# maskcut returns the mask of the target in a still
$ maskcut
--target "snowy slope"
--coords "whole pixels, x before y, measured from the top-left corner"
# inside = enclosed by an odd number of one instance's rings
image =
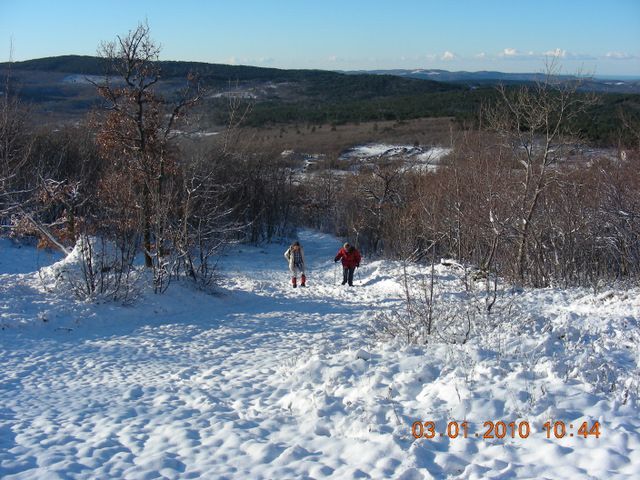
[[[452,152],[451,148],[437,146],[425,147],[410,145],[393,145],[387,144],[374,143],[355,146],[343,152],[339,159],[344,160],[372,161],[378,158],[389,158],[398,157],[403,158],[410,162],[416,163],[433,164],[438,164],[441,160]]]
[[[145,294],[134,307],[77,303],[69,294],[45,291],[35,269],[43,265],[45,256],[1,242],[0,248],[0,478],[557,478],[634,478],[640,474],[640,438],[638,412],[638,384],[640,293],[636,290],[603,292],[544,290],[506,293],[501,302],[514,310],[514,321],[481,328],[465,346],[436,343],[421,347],[374,341],[366,332],[377,315],[403,309],[399,264],[379,261],[364,264],[352,290],[336,285],[338,271],[331,260],[341,242],[326,235],[305,231],[300,235],[310,267],[308,289],[291,289],[281,245],[262,247],[237,246],[223,260],[224,279],[220,294],[214,297],[176,283],[165,295]],[[447,422],[467,420],[471,427],[470,438],[413,439],[410,428],[415,420],[436,421],[437,433],[443,432]],[[575,423],[600,421],[601,437],[546,438],[541,425],[549,419]],[[484,439],[473,436],[487,420],[529,421],[532,429],[529,438]],[[455,268],[439,266],[437,274],[454,310],[463,295]]]

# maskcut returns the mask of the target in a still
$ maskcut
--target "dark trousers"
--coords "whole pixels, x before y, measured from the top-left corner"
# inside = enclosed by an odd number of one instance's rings
[[[342,285],[346,284],[348,282],[349,286],[353,286],[353,279],[355,268],[356,267],[347,268],[349,267],[343,267],[343,280]]]

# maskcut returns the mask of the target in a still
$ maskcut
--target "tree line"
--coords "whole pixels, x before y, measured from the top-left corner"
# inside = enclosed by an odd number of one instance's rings
[[[164,99],[155,88],[160,78],[159,48],[150,38],[148,26],[140,25],[127,35],[100,46],[101,55],[112,73],[93,84],[104,104],[82,125],[57,131],[36,131],[29,126],[27,110],[14,95],[3,95],[0,128],[2,169],[0,173],[0,217],[4,231],[15,236],[35,236],[42,246],[58,248],[68,254],[75,245],[80,251],[82,271],[71,280],[82,296],[102,295],[120,299],[128,297],[137,256],[142,257],[155,291],[164,291],[173,279],[187,278],[204,288],[215,281],[217,256],[228,242],[243,240],[258,242],[288,235],[289,196],[292,189],[290,169],[270,152],[252,151],[250,144],[242,140],[236,127],[246,115],[246,108],[231,99],[229,125],[219,146],[206,150],[180,142],[180,130],[188,128],[189,112],[200,100],[202,95],[197,76],[188,76],[179,95],[171,99]]]
[[[479,275],[500,275],[521,285],[543,286],[560,285],[599,285],[604,281],[637,279],[640,272],[640,146],[637,141],[640,124],[637,118],[624,117],[630,139],[635,135],[636,141],[614,155],[588,157],[579,153],[583,142],[576,127],[576,120],[598,102],[598,97],[579,92],[580,83],[557,82],[552,65],[548,76],[537,84],[497,89],[495,101],[482,106],[472,127],[453,132],[451,140],[452,153],[435,168],[425,168],[402,157],[382,158],[360,165],[354,175],[337,176],[327,172],[309,180],[303,215],[307,223],[353,239],[368,255],[382,255],[405,260],[425,261],[435,255],[475,266]]]
[[[217,257],[230,242],[260,242],[291,238],[298,226],[305,225],[347,237],[367,255],[421,261],[438,255],[476,266],[479,275],[501,275],[522,285],[597,285],[606,280],[637,279],[640,271],[640,186],[638,117],[620,113],[620,123],[631,140],[616,158],[583,158],[574,152],[581,144],[579,121],[600,99],[580,91],[580,81],[558,81],[552,65],[546,77],[535,84],[495,89],[490,100],[478,103],[473,122],[451,132],[451,154],[434,168],[425,168],[401,157],[375,159],[344,175],[329,169],[301,176],[293,160],[252,141],[240,127],[252,118],[254,106],[230,97],[225,107],[227,127],[214,148],[181,140],[180,133],[189,128],[193,108],[204,97],[197,75],[188,75],[180,94],[164,99],[156,89],[160,77],[159,50],[143,24],[133,31],[99,47],[111,73],[93,85],[104,103],[84,124],[56,131],[39,131],[28,124],[28,111],[15,95],[0,96],[0,226],[5,234],[37,237],[41,244],[68,252],[76,246],[83,268],[72,280],[78,293],[87,296],[99,294],[121,299],[128,297],[136,259],[142,257],[154,289],[162,293],[175,279],[188,279],[204,289],[215,283]]]

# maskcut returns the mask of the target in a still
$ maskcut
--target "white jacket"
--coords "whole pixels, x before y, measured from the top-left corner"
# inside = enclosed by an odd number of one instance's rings
[[[292,245],[285,251],[284,256],[288,262],[289,268],[291,272],[295,272],[296,268],[294,264],[294,258],[295,256],[292,251]],[[300,251],[302,259],[302,267],[298,269],[304,271],[306,263],[304,251],[301,245],[300,247]]]

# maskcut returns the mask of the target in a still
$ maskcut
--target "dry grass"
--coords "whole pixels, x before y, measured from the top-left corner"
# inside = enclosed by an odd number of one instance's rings
[[[246,141],[250,141],[255,148],[264,151],[281,152],[285,150],[293,150],[300,153],[324,154],[329,161],[335,160],[345,149],[357,145],[376,142],[398,144],[443,145],[449,145],[451,141],[451,133],[458,128],[451,118],[424,118],[399,122],[393,121],[352,123],[333,127],[327,124],[321,126],[301,125],[287,125],[257,128],[245,128],[239,133]],[[209,137],[206,141],[214,143],[220,141],[221,136]]]

